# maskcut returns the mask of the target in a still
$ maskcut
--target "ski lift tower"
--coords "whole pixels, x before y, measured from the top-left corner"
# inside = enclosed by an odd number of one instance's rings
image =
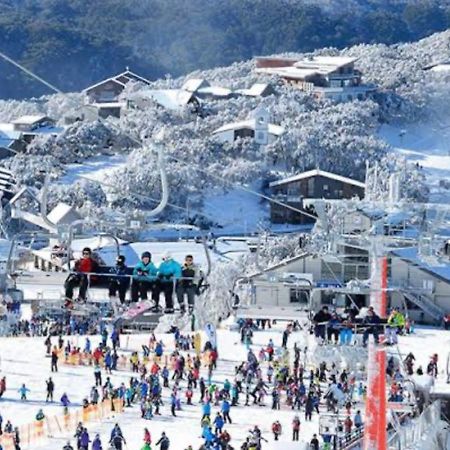
[[[338,244],[345,245],[355,244],[368,251],[370,264],[370,305],[381,318],[387,318],[387,293],[388,289],[387,276],[388,261],[387,256],[388,252],[400,246],[421,245],[423,240],[420,236],[413,238],[402,234],[386,232],[385,216],[375,221],[369,229],[358,234],[346,234],[342,225],[346,216],[365,208],[384,211],[388,214],[413,214],[433,240],[435,228],[443,225],[449,208],[444,205],[402,203],[400,196],[400,174],[392,174],[386,187],[389,193],[388,200],[377,200],[375,191],[378,187],[377,172],[376,166],[366,180],[366,195],[364,200],[336,200],[312,199],[305,201],[306,206],[313,206],[318,217],[316,225],[319,236],[325,237],[319,244],[320,248],[318,252],[323,254],[334,251]],[[363,450],[386,450],[387,444],[386,355],[386,350],[370,341],[368,348],[368,387]],[[433,211],[434,216],[430,222],[423,220],[428,210]]]

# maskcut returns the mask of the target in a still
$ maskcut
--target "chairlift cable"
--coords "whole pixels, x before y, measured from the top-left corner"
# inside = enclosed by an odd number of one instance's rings
[[[175,161],[188,166],[198,172],[206,174],[217,180],[219,180],[226,184],[234,186],[243,191],[285,208],[306,216],[315,220],[317,219],[317,217],[274,198],[245,187],[242,183],[233,182],[215,174],[211,174],[210,171],[193,166],[191,162],[185,161],[167,154],[167,157]],[[0,51],[0,56],[8,62],[12,64],[27,74],[57,93],[63,94],[62,91],[44,79],[14,60]],[[143,142],[127,133],[126,132],[127,137],[134,142],[141,146],[143,145]],[[125,133],[122,129],[112,122],[108,122],[107,125],[122,133]],[[83,105],[89,107],[95,108],[93,105]]]

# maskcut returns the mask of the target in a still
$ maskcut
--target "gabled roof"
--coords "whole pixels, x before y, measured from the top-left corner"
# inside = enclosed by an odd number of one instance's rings
[[[307,171],[294,176],[290,177],[270,183],[269,187],[273,187],[313,177],[320,176],[356,186],[361,188],[365,188],[365,183],[343,176],[329,172],[318,169],[312,169],[314,170]]]
[[[151,82],[145,78],[138,75],[131,71],[127,69],[127,70],[112,77],[102,80],[95,84],[85,88],[83,92],[87,92],[107,82],[112,82],[117,84],[125,88],[126,83],[132,80],[139,81],[146,84],[150,84]]]
[[[194,93],[199,89],[202,88],[209,87],[210,83],[205,79],[198,79],[194,78],[188,80],[182,85],[181,89],[187,91]]]
[[[59,202],[52,210],[47,216],[50,221],[55,224],[61,223],[69,214],[73,214],[74,217],[81,218],[78,212],[71,206],[63,202]]]
[[[238,93],[244,95],[256,97],[262,96],[266,91],[267,90],[271,91],[272,90],[272,86],[268,83],[254,83],[250,88],[244,89],[240,89],[236,91]]]
[[[155,90],[148,89],[137,92],[133,97],[146,97],[151,99],[157,103],[161,106],[167,109],[173,110],[177,110],[188,104],[191,100],[195,98],[192,92],[190,92],[180,89],[165,89]]]
[[[216,134],[232,130],[247,129],[255,130],[255,121],[256,120],[252,119],[236,122],[224,125],[221,127],[213,131],[213,134]],[[285,132],[284,128],[278,125],[272,124],[268,124],[268,133],[277,136],[281,136]]]

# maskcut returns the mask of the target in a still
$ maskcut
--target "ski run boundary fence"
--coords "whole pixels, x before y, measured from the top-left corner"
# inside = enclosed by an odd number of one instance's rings
[[[100,421],[106,418],[109,418],[124,411],[123,399],[115,398],[117,399],[107,399],[97,404],[91,404],[75,411],[68,410],[66,414],[64,414],[46,417],[42,420],[19,426],[20,445],[26,448],[33,448],[37,446],[43,446],[47,440],[58,435],[69,433],[73,435],[79,423],[87,424],[85,423]],[[0,438],[0,443],[4,450],[15,450],[14,437],[14,433],[4,433]]]

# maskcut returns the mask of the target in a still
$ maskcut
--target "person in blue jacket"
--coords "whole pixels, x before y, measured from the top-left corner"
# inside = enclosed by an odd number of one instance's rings
[[[92,450],[103,450],[101,439],[99,434],[96,434],[96,435],[92,444]]]
[[[206,418],[210,418],[211,412],[211,405],[209,401],[208,401],[204,403],[202,409],[203,416],[202,417],[201,422]]]
[[[221,409],[223,416],[224,421],[226,424],[227,420],[231,425],[232,421],[230,417],[230,411],[231,407],[230,402],[226,399],[224,399],[222,403]]]
[[[143,300],[147,300],[147,294],[150,289],[152,293],[152,299],[155,303],[155,308],[159,307],[159,290],[157,282],[157,269],[151,260],[151,253],[147,251],[142,253],[140,262],[134,267],[133,274],[133,278],[131,292],[131,298],[133,302],[138,302],[139,297]]]
[[[214,420],[215,430],[216,435],[221,433],[224,425],[224,421],[220,413],[217,413],[217,414]]]
[[[160,291],[164,293],[166,306],[165,313],[174,313],[173,304],[173,298],[174,284],[181,276],[182,270],[180,264],[172,258],[171,254],[167,252],[164,256],[162,262],[159,267],[158,272],[158,278],[160,286]]]

